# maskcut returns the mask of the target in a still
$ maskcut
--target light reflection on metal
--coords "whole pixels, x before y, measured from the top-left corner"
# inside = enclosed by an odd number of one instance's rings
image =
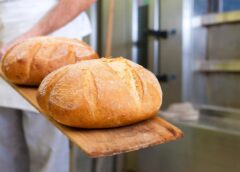
[[[223,12],[223,0],[217,0],[219,1],[218,4],[219,10],[218,8],[219,12]]]
[[[196,108],[200,110],[200,113],[205,114],[211,116],[216,116],[222,118],[228,118],[240,120],[240,111],[239,109],[226,107],[210,105],[206,104],[202,104],[200,105],[196,105]]]
[[[240,11],[232,11],[234,12],[219,13],[213,14],[209,14],[201,16],[195,17],[194,16],[193,21],[199,21],[194,25],[195,27],[204,26],[218,25],[220,24],[233,23],[240,22]]]
[[[138,60],[138,56],[137,45],[136,45],[138,41],[139,37],[138,39],[138,0],[133,0],[132,5],[132,43],[133,41],[132,50],[132,61],[137,62]]]
[[[97,25],[98,24],[97,21],[98,17],[97,16],[97,3],[96,3],[92,5],[90,9],[90,17],[92,25],[92,32],[90,36],[90,43],[91,47],[95,50],[97,50],[97,32],[98,34],[97,29],[98,28]]]
[[[195,69],[196,71],[209,72],[240,72],[240,60],[203,60],[199,61],[196,61],[195,64]]]
[[[192,86],[192,80],[193,74],[191,66],[192,66],[192,57],[193,57],[191,49],[191,40],[192,23],[192,19],[193,0],[184,0],[183,3],[183,22],[182,26],[183,34],[183,41],[182,43],[183,47],[182,58],[183,56],[182,64],[183,82],[182,82],[184,85],[182,87],[183,101],[187,101],[189,98],[191,94]]]
[[[160,40],[157,38],[153,37],[149,37],[148,50],[149,48],[148,59],[148,67],[153,73],[158,74],[159,74],[160,70],[160,59],[159,61],[160,55]],[[153,0],[149,2],[149,30],[156,30],[156,31],[160,30],[160,1],[158,0]]]
[[[154,60],[153,67],[153,72],[156,74],[158,74],[160,69],[159,59],[160,57],[159,48],[160,50],[159,41],[161,40],[157,40],[155,39],[153,43],[154,51],[153,49],[154,53],[153,60]],[[156,30],[160,30],[160,4],[159,0],[154,0],[154,18],[153,29]]]

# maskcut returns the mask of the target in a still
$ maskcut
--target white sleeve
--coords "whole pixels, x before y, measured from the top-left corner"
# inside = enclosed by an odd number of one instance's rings
[[[69,23],[58,30],[52,33],[51,35],[54,36],[62,36],[70,38],[77,38],[81,39],[85,36],[89,35],[91,32],[91,24],[87,15],[85,12],[83,12],[77,17]]]

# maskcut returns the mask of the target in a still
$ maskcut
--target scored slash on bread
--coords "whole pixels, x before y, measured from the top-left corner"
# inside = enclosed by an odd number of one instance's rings
[[[3,70],[8,67],[12,68],[12,79],[3,74],[0,67],[0,76],[50,121],[55,126],[73,142],[83,150],[88,156],[93,157],[108,156],[140,149],[178,139],[183,136],[182,131],[159,117],[154,117],[161,106],[162,100],[162,93],[161,88],[156,78],[152,73],[141,66],[123,58],[88,60],[90,61],[83,61],[78,64],[73,64],[67,65],[56,70],[47,75],[41,84],[38,91],[34,88],[24,87],[18,86],[13,83],[34,85],[36,80],[29,80],[35,73],[29,74],[38,58],[40,63],[47,65],[43,70],[52,71],[49,65],[51,60],[59,59],[56,63],[62,60],[61,56],[73,57],[78,60],[91,58],[98,58],[95,52],[91,49],[78,48],[82,51],[68,51],[70,47],[74,46],[81,41],[59,38],[56,40],[51,40],[55,43],[44,47],[46,42],[37,43],[29,47],[22,43],[14,45],[5,55],[3,61],[13,63],[17,61],[21,68],[13,65],[2,66]],[[9,55],[13,56],[13,50],[20,46],[24,47],[15,52],[15,56],[12,60]],[[23,58],[24,53],[32,57],[29,61]],[[40,51],[40,48],[44,50],[39,57],[34,56]],[[83,42],[80,47],[84,47],[88,45]],[[51,42],[50,38],[37,38],[42,40],[47,39]],[[54,45],[58,42],[56,48],[48,47]],[[16,81],[16,77],[24,78]],[[66,126],[78,127],[80,128],[72,128]],[[53,55],[54,50],[58,53]],[[20,80],[20,83],[16,82]]]
[[[182,131],[173,125],[164,120],[157,116],[147,120],[131,125],[121,127],[105,129],[91,129],[75,128],[64,126],[57,122],[50,116],[48,112],[40,108],[36,100],[36,96],[37,92],[36,88],[31,88],[18,86],[13,84],[7,80],[5,76],[2,75],[1,68],[0,71],[0,76],[30,103],[45,117],[49,120],[52,125],[56,127],[69,139],[84,152],[89,156],[93,158],[104,156],[110,156],[126,152],[134,151],[140,149],[152,146],[169,142],[175,140],[180,139],[183,135]]]
[[[158,81],[154,75],[149,71],[141,66],[123,58],[103,58],[88,61],[84,61],[63,67],[51,73],[44,79],[39,88],[37,99],[40,106],[45,111],[57,121],[62,124],[75,127],[86,128],[106,128],[123,126],[135,123],[155,116],[161,106],[162,100],[162,92]]]
[[[82,60],[96,59],[98,56],[97,54],[89,45],[82,41],[76,39],[72,39],[57,37],[36,37],[24,41],[15,45],[7,51],[2,60],[2,70],[4,74],[11,82],[15,84],[28,85],[39,85],[43,78],[48,74],[56,69],[65,65],[72,64]]]

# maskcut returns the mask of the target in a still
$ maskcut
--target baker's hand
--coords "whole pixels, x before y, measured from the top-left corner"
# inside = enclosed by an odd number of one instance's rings
[[[5,53],[6,51],[6,50],[5,46],[3,47],[1,47],[0,52],[0,61],[2,57]]]
[[[12,45],[13,44],[8,44],[4,45],[2,48],[1,46],[0,53],[0,61],[1,59],[7,51]]]
[[[8,45],[4,46],[1,48],[0,54],[1,58],[6,52],[8,48]]]

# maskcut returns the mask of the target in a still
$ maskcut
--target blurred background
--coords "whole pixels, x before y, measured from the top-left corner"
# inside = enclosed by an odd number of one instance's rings
[[[161,84],[163,92],[163,104],[158,114],[183,130],[184,138],[177,141],[133,152],[105,158],[92,159],[86,156],[79,148],[75,147],[73,153],[75,160],[71,165],[75,167],[75,171],[92,172],[240,172],[240,53],[240,0],[115,0],[115,7],[113,11],[113,24],[111,56],[115,57],[122,56],[142,65],[154,73]],[[92,24],[92,34],[84,39],[101,55],[105,57],[108,34],[109,5],[112,0],[98,0],[87,12]],[[0,2],[8,2],[16,0],[0,0]],[[16,31],[12,28],[11,33]],[[0,8],[0,17],[2,12]]]
[[[147,149],[113,157],[106,158],[100,162],[91,159],[82,154],[77,154],[77,168],[87,172],[92,170],[91,166],[95,164],[99,170],[106,172],[200,172],[240,172],[240,166],[240,93],[240,0],[117,0],[114,12],[112,56],[122,56],[130,59],[144,66],[156,74],[161,84],[164,93],[162,110],[158,114],[182,129],[186,136],[179,141],[174,142]],[[99,0],[88,12],[94,27],[94,33],[86,40],[104,57],[105,51],[109,0]]]

